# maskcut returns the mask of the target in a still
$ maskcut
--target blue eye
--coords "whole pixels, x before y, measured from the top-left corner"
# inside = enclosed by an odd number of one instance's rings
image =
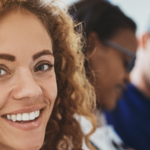
[[[35,72],[40,71],[45,71],[50,70],[53,66],[53,65],[45,63],[43,64],[42,64],[38,66],[35,68]]]

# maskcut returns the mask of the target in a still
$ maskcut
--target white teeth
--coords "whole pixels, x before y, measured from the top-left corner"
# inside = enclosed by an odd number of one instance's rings
[[[35,112],[31,112],[30,115],[30,120],[34,120],[35,118]]]
[[[18,121],[26,121],[33,120],[38,117],[39,117],[40,113],[40,110],[37,110],[37,111],[29,113],[18,114],[14,115],[7,115],[7,119],[10,120],[15,121],[13,122]]]
[[[35,111],[35,116],[37,119],[38,115],[38,111]]]
[[[22,118],[23,121],[29,121],[29,114],[27,113],[23,113]]]
[[[7,115],[7,119],[11,120],[11,116],[9,115]]]
[[[39,117],[40,113],[39,109],[37,112],[37,117]]]
[[[11,115],[12,122],[13,120],[15,123],[16,119],[16,115]]]
[[[17,114],[17,121],[21,121],[22,119],[22,115],[21,114]]]

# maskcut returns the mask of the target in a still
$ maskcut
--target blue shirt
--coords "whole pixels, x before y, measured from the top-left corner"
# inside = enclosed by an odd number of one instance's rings
[[[128,88],[124,91],[122,99],[119,102],[118,100],[117,107],[111,112],[105,112],[107,123],[112,125],[115,127],[114,128],[121,138],[126,145],[137,150],[150,150],[150,98],[148,98],[132,84],[130,84],[126,87]]]

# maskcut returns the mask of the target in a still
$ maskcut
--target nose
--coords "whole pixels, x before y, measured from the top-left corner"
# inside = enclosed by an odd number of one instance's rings
[[[125,69],[123,66],[118,73],[118,77],[117,77],[120,82],[120,84],[121,82],[123,86],[124,85],[128,83],[129,81],[129,74]]]
[[[130,82],[130,78],[129,73],[126,73],[125,80],[125,82],[126,84]]]
[[[13,97],[15,100],[30,99],[34,100],[38,98],[41,95],[42,91],[41,87],[38,84],[35,80],[32,74],[29,70],[25,69],[27,70],[21,70],[18,74],[15,81],[15,85],[12,92]]]
[[[123,73],[122,77],[124,84],[130,83],[129,82],[129,73],[125,71],[124,70],[124,75]]]

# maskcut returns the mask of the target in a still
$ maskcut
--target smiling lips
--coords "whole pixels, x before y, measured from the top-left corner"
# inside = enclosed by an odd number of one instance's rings
[[[16,114],[8,115],[7,114],[7,119],[8,119],[15,122],[18,121],[22,123],[26,122],[27,121],[32,121],[39,117],[40,113],[40,110],[39,110],[29,113],[18,114],[14,115]]]
[[[27,108],[15,111],[11,113],[3,115],[2,118],[10,125],[19,129],[24,130],[32,130],[38,128],[42,123],[43,118],[43,114],[45,110],[44,107],[34,107],[30,108]]]

